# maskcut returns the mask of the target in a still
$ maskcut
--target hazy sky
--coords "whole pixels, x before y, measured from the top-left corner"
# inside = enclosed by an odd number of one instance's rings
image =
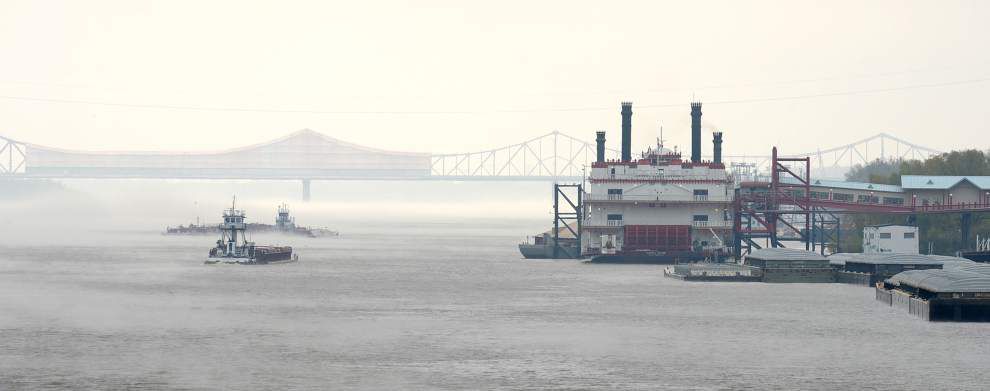
[[[526,139],[555,129],[592,141],[594,130],[607,129],[611,146],[618,146],[619,101],[633,100],[635,142],[640,147],[652,141],[662,120],[669,143],[688,146],[689,102],[694,96],[705,102],[705,125],[725,130],[726,153],[766,153],[773,142],[794,153],[847,143],[882,130],[933,148],[988,147],[973,142],[988,132],[990,91],[990,1],[657,2],[417,1],[212,2],[206,1],[6,1],[0,2],[0,134],[45,145],[94,150],[213,150],[259,142],[305,127],[345,140],[387,149],[430,152],[456,152],[490,148]]]

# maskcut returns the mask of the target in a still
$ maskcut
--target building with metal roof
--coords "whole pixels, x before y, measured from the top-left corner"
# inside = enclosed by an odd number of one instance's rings
[[[920,205],[984,204],[990,203],[990,176],[945,176],[923,175],[902,175],[901,179],[902,187],[907,195],[911,197],[913,204]]]
[[[846,189],[864,191],[888,192],[895,193],[903,192],[902,187],[897,185],[877,184],[865,182],[842,181],[834,180],[813,180],[811,183],[812,186],[836,188],[837,189]]]
[[[901,188],[906,189],[918,190],[927,189],[934,189],[943,190],[950,189],[966,182],[982,190],[990,190],[990,176],[948,176],[926,175],[901,175]]]
[[[822,200],[863,204],[876,204],[892,206],[926,206],[967,204],[974,205],[983,205],[990,204],[990,176],[948,176],[926,175],[902,175],[900,186],[862,182],[821,179],[813,179],[810,183],[811,198]],[[781,178],[782,183],[795,185],[800,184],[795,178]]]

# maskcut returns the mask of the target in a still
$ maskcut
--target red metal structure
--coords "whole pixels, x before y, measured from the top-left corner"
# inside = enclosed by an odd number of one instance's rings
[[[751,184],[749,188],[741,187],[735,198],[734,232],[736,257],[740,257],[744,243],[749,250],[753,247],[761,248],[753,239],[766,238],[771,247],[783,247],[782,241],[804,241],[807,250],[811,250],[813,229],[812,224],[814,211],[814,206],[810,197],[810,168],[811,162],[809,157],[795,158],[783,158],[778,156],[778,149],[774,146],[771,157],[771,182],[765,185]],[[803,227],[794,225],[794,221],[803,221]],[[792,181],[782,181],[782,176],[792,178]],[[785,219],[784,215],[792,215],[791,219]]]
[[[963,243],[967,243],[972,212],[990,212],[990,194],[981,202],[953,203],[951,198],[942,204],[918,205],[914,196],[909,204],[884,204],[876,202],[845,201],[828,198],[816,198],[811,196],[813,188],[810,173],[811,159],[807,157],[795,158],[781,158],[774,146],[771,157],[771,182],[742,182],[735,196],[733,229],[734,237],[734,256],[740,257],[743,249],[761,248],[755,239],[766,239],[770,247],[783,247],[782,241],[796,241],[805,243],[806,250],[815,251],[819,244],[823,253],[826,245],[824,236],[838,237],[838,214],[863,213],[905,215],[960,213]]]

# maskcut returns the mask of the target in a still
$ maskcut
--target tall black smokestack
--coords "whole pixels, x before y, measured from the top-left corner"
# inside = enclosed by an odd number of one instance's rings
[[[605,163],[605,153],[606,131],[599,131],[595,133],[597,134],[596,141],[597,146],[596,155],[596,162],[601,163]]]
[[[714,156],[713,161],[717,164],[722,164],[722,142],[723,134],[721,131],[717,131],[713,133],[713,140]]]
[[[621,110],[622,119],[621,126],[622,138],[621,142],[622,146],[621,151],[621,159],[623,162],[627,162],[631,161],[631,132],[632,102],[622,102],[621,105],[622,109]]]
[[[689,105],[691,106],[692,127],[692,146],[691,161],[698,164],[701,160],[701,118],[702,114],[701,109],[702,105],[701,102],[693,102]]]

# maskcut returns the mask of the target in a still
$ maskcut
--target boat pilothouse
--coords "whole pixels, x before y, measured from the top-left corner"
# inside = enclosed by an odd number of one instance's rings
[[[294,217],[290,216],[290,211],[288,205],[284,203],[278,206],[275,223],[273,227],[273,231],[281,234],[302,236],[311,238],[324,237],[334,237],[339,236],[339,232],[322,227],[307,227],[297,226]]]
[[[291,217],[287,204],[284,203],[278,206],[274,230],[277,232],[290,233],[296,230],[295,218]]]
[[[223,211],[223,223],[218,227],[221,233],[215,247],[210,249],[208,260],[204,263],[209,264],[225,263],[232,264],[259,264],[282,263],[295,261],[299,258],[293,254],[291,246],[258,246],[253,242],[248,241],[245,234],[247,227],[244,211],[236,209],[236,197],[230,208]]]

